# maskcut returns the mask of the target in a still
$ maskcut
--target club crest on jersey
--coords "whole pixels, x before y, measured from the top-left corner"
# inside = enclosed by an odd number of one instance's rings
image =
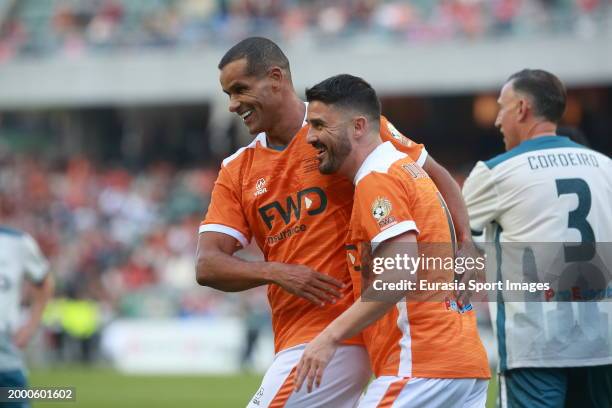
[[[254,194],[256,196],[258,196],[267,192],[267,188],[265,187],[266,183],[266,180],[263,178],[261,178],[257,180],[256,185],[256,190]]]
[[[396,223],[395,217],[390,216],[392,209],[392,204],[388,198],[378,196],[374,201],[371,207],[372,215],[378,224],[381,229],[385,229]]]
[[[374,201],[372,205],[372,214],[374,218],[378,221],[387,217],[390,213],[392,209],[392,204],[387,198],[383,197],[377,197]]]
[[[404,136],[396,129],[394,125],[389,122],[388,121],[387,126],[387,127],[392,137],[404,145],[409,146],[412,144],[412,141]]]

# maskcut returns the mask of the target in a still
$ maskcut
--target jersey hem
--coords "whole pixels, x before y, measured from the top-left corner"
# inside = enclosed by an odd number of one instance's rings
[[[277,354],[298,346],[308,343],[314,339],[316,335],[304,338],[300,338],[299,340],[288,342],[282,344],[275,348],[275,354]],[[341,342],[340,345],[347,346],[361,346],[365,348],[364,342],[360,339],[352,338]]]
[[[604,359],[599,358],[583,360],[578,361],[574,360],[564,360],[552,362],[538,363],[533,362],[529,361],[519,361],[512,365],[508,364],[505,370],[499,370],[502,372],[513,369],[524,368],[561,368],[584,367],[589,367],[607,365],[612,364],[612,357],[608,357],[610,358]]]

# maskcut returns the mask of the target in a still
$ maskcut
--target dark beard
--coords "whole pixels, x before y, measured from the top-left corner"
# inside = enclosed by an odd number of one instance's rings
[[[327,159],[319,164],[319,171],[323,174],[333,174],[337,172],[353,148],[348,138],[348,133],[346,132],[338,139],[338,143],[327,149]]]

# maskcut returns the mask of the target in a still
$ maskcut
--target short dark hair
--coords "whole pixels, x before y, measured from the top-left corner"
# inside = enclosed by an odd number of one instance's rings
[[[554,75],[546,71],[537,69],[525,69],[512,75],[508,78],[508,82],[512,82],[512,86],[514,90],[528,95],[532,99],[534,106],[534,112],[536,116],[541,117],[553,123],[558,123],[562,117],[564,113],[566,105],[566,89],[562,82]]]
[[[241,41],[228,50],[222,58],[218,65],[218,69],[222,69],[231,62],[245,58],[247,62],[247,75],[259,77],[265,75],[271,67],[277,66],[284,70],[288,74],[288,78],[291,79],[290,68],[289,61],[278,45],[269,39],[261,37],[250,37]]]
[[[354,109],[364,114],[368,115],[371,120],[378,121],[381,113],[381,107],[380,102],[375,91],[368,82],[361,78],[347,74],[340,74],[327,79],[306,90],[306,98],[308,102],[319,101],[329,105],[333,105],[342,108]]]

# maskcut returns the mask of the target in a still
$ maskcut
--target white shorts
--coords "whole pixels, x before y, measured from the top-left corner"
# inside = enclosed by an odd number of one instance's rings
[[[295,368],[299,362],[306,345],[298,345],[278,353],[263,379],[261,386],[247,405],[248,408],[277,408],[281,407],[294,408],[314,408],[318,407],[351,408],[356,406],[363,390],[371,377],[371,371],[367,353],[364,347],[347,345],[340,346],[324,372],[320,386],[314,388],[311,393],[307,393],[307,388],[304,384],[298,393],[294,393]]]
[[[359,408],[399,408],[403,407],[410,408],[484,408],[486,403],[488,380],[478,379],[448,379],[426,378],[405,378],[393,376],[381,376],[373,381],[369,386],[363,398],[360,402]]]

